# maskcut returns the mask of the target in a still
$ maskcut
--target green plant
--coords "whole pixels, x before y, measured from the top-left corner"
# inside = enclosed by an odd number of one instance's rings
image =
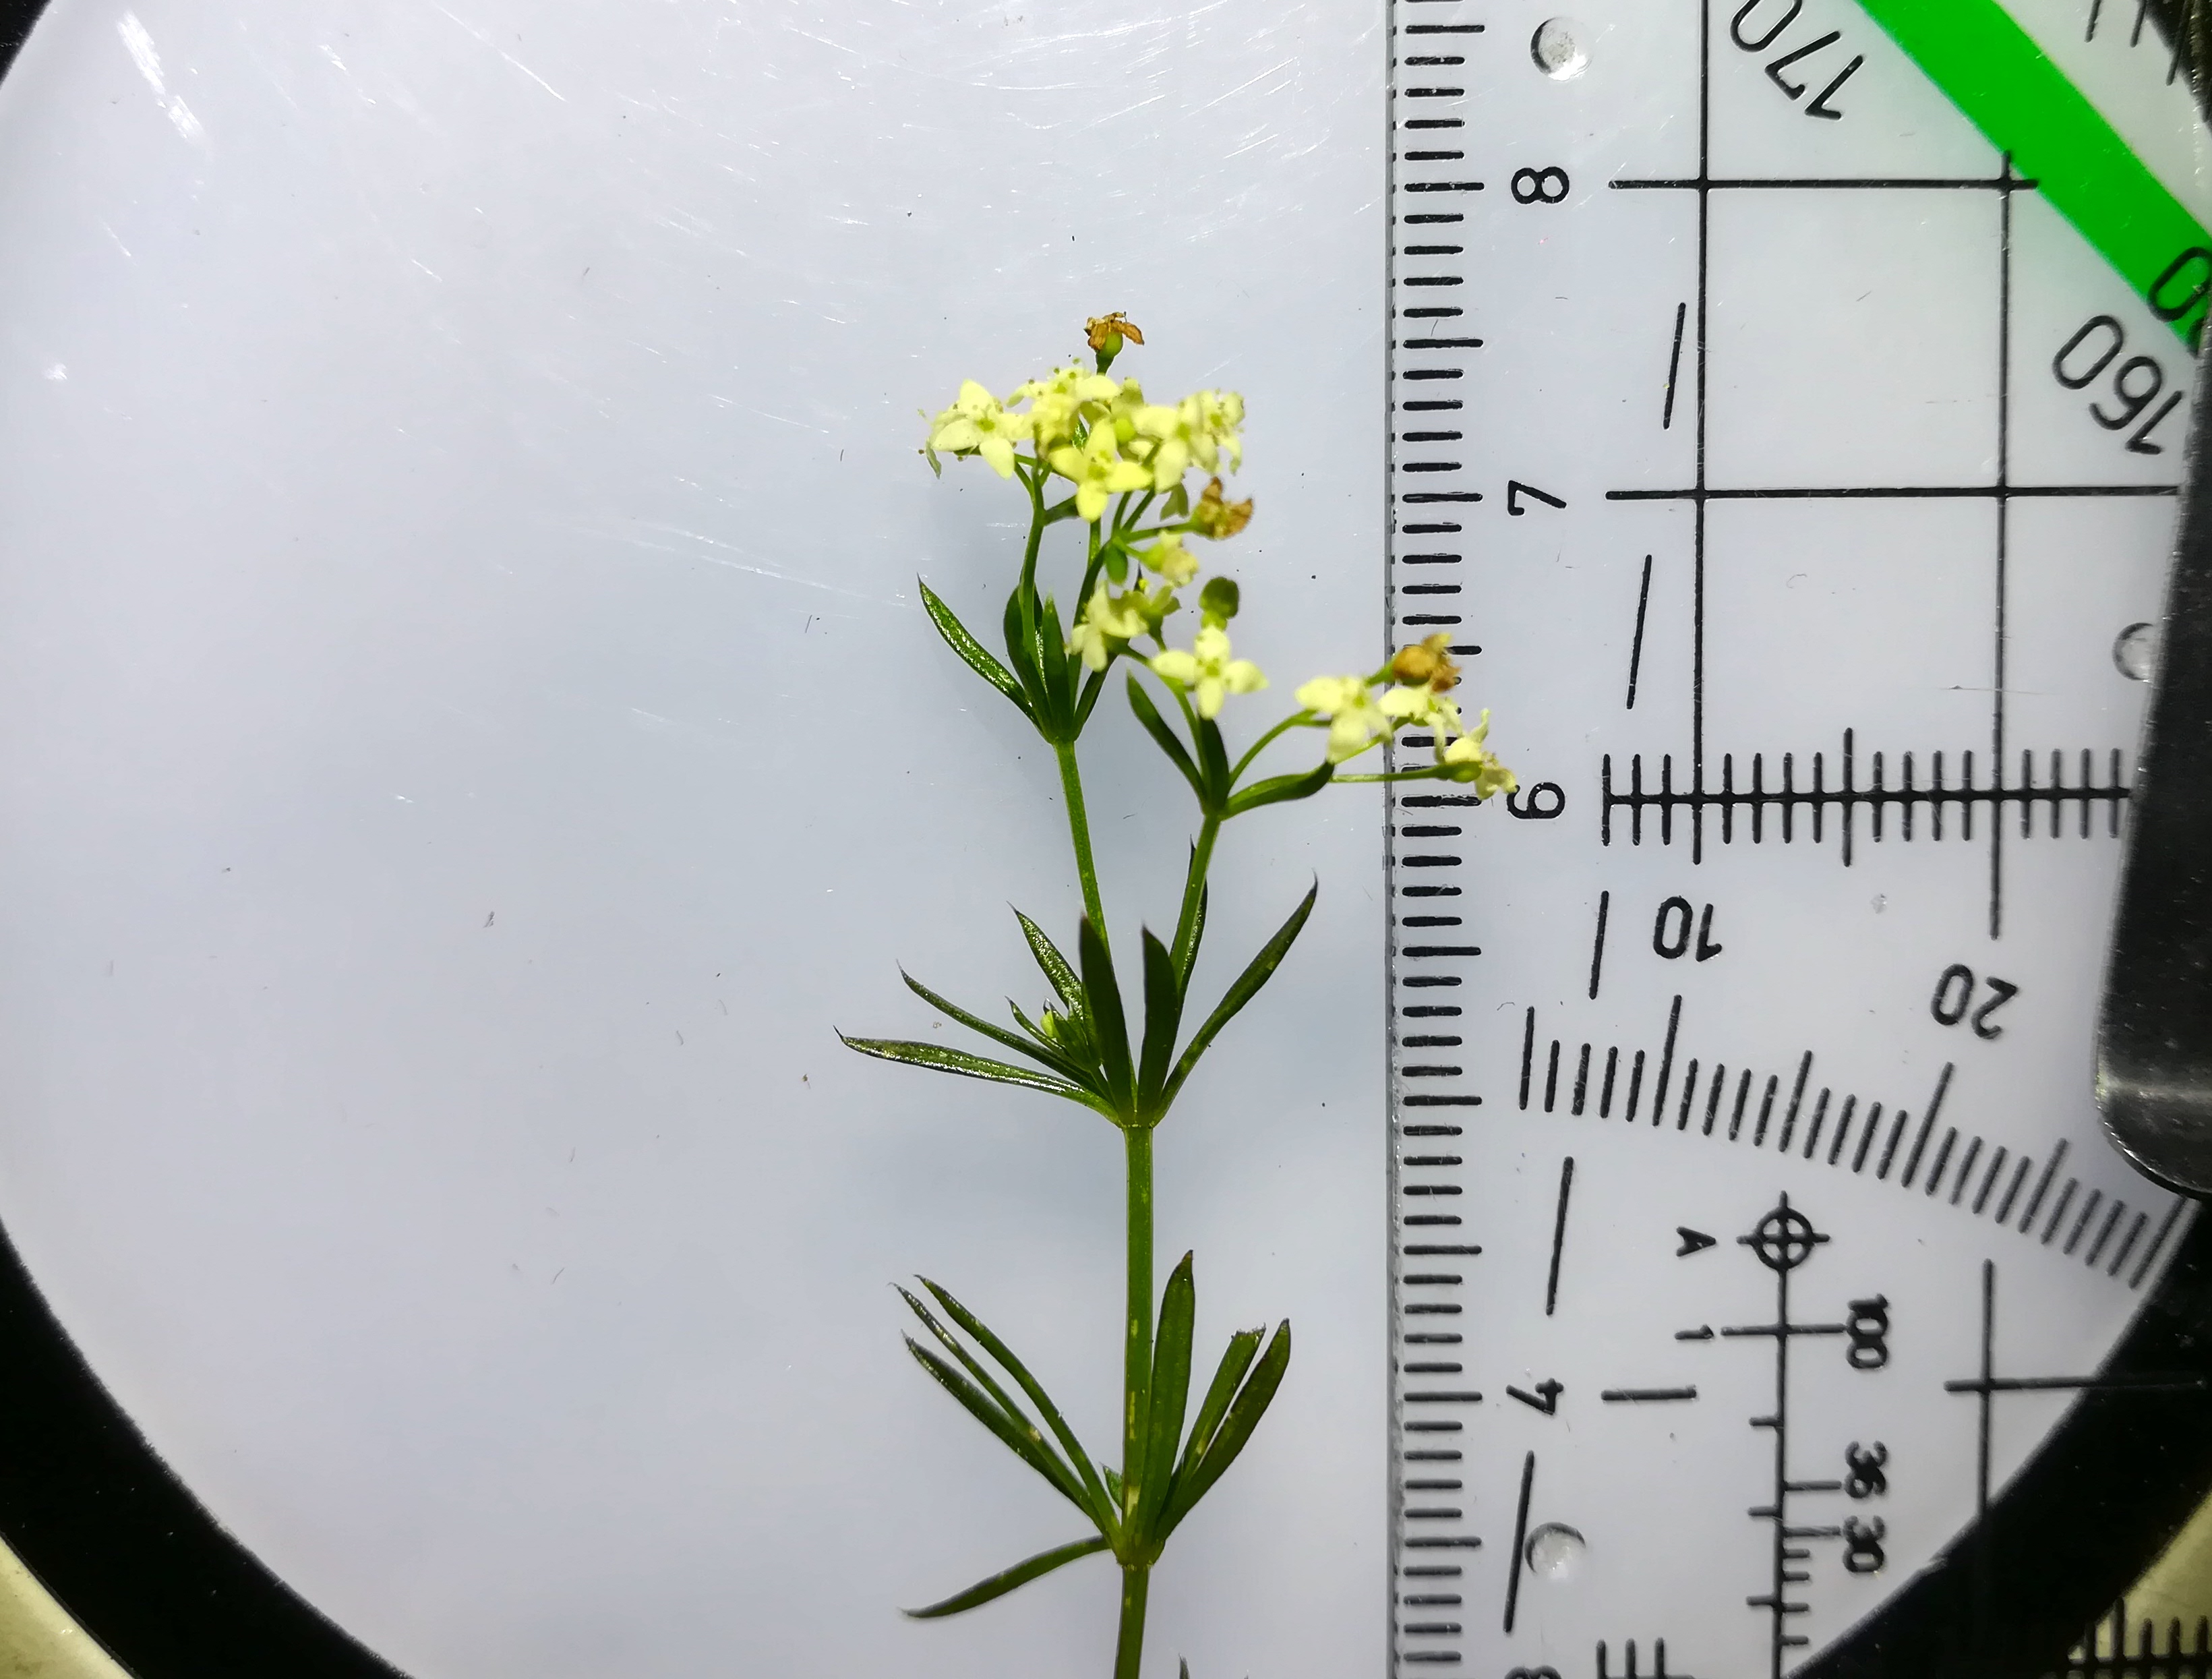
[[[1092,1458],[1030,1370],[973,1312],[935,1281],[920,1280],[928,1299],[901,1289],[927,1341],[907,1338],[915,1359],[985,1427],[1079,1511],[1091,1530],[910,1615],[933,1619],[973,1609],[1082,1556],[1110,1552],[1122,1574],[1115,1679],[1138,1679],[1150,1573],[1177,1526],[1237,1459],[1271,1402],[1291,1360],[1290,1325],[1235,1333],[1189,1418],[1195,1292],[1191,1254],[1176,1263],[1154,1309],[1153,1136],[1201,1058],[1278,970],[1313,909],[1316,884],[1187,1037],[1184,1030],[1218,840],[1225,824],[1262,807],[1308,799],[1332,782],[1437,778],[1471,784],[1480,798],[1516,785],[1485,744],[1488,714],[1469,729],[1449,694],[1458,678],[1442,636],[1405,648],[1372,674],[1317,677],[1297,690],[1297,706],[1233,758],[1218,721],[1227,700],[1267,685],[1257,666],[1233,655],[1227,629],[1241,605],[1237,584],[1217,575],[1197,591],[1200,624],[1188,649],[1168,646],[1164,624],[1202,568],[1184,538],[1228,539],[1249,522],[1253,503],[1228,502],[1218,473],[1241,465],[1242,398],[1204,390],[1171,405],[1149,404],[1138,383],[1108,372],[1126,342],[1144,342],[1127,319],[1114,314],[1087,324],[1096,368],[1066,366],[1000,399],[972,380],[933,423],[925,454],[979,458],[1026,494],[1030,516],[1020,572],[1004,609],[1002,663],[925,583],[921,598],[945,642],[1030,722],[1056,758],[1083,900],[1072,961],[1035,921],[1015,913],[1052,995],[1034,1017],[1010,1001],[1012,1029],[964,1009],[908,975],[906,984],[931,1006],[1026,1065],[934,1043],[841,1037],[854,1050],[917,1067],[1030,1088],[1093,1109],[1122,1132],[1127,1165],[1127,1300],[1121,1466]],[[1139,930],[1142,1012],[1132,1023],[1118,979],[1097,879],[1076,748],[1115,663],[1127,659],[1129,709],[1194,794],[1200,818],[1171,940]],[[1065,523],[1085,532],[1079,612],[1071,624],[1038,581],[1045,533]],[[1413,770],[1352,776],[1342,767],[1411,725],[1431,729],[1434,762]],[[1255,776],[1262,753],[1296,729],[1328,731],[1318,764]],[[1165,711],[1136,672],[1147,671],[1170,703]],[[1194,471],[1207,477],[1194,499],[1188,485]]]

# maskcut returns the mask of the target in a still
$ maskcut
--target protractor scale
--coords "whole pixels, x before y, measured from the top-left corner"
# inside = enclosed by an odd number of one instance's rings
[[[1393,804],[1395,1667],[1520,1679],[2045,1672],[2189,1517],[2212,1483],[2197,1243],[2187,1205],[2135,1175],[2101,1137],[2090,1085],[2092,1021],[2190,416],[2185,262],[2153,305],[1873,15],[1844,0],[1686,0],[1552,11],[1506,0],[1396,0],[1393,24],[1392,606],[1398,640],[1447,630],[1501,720],[1523,787],[1504,809],[1412,788]],[[2010,14],[2175,199],[2204,215],[2198,124],[2160,21],[2136,6],[2037,0]]]

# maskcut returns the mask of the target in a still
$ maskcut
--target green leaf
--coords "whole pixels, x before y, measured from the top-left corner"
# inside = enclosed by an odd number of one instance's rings
[[[1093,1515],[1073,1475],[1044,1445],[1042,1434],[1026,1417],[1012,1417],[950,1363],[909,1336],[904,1338],[910,1353],[927,1371],[1004,1444],[1088,1516]]]
[[[1193,1464],[1203,1456],[1264,1338],[1263,1329],[1238,1331],[1231,1336],[1188,1437],[1177,1473],[1178,1481],[1187,1477]]]
[[[1279,776],[1262,780],[1236,793],[1228,801],[1224,813],[1230,818],[1272,803],[1305,799],[1318,793],[1331,782],[1336,765],[1326,760],[1310,772]]]
[[[1291,1355],[1290,1328],[1286,1320],[1279,1327],[1248,1379],[1231,1403],[1218,1432],[1189,1474],[1178,1480],[1161,1526],[1152,1534],[1153,1543],[1160,1544],[1234,1462],[1246,1445],[1280,1384]]]
[[[1042,1046],[1065,1056],[1073,1064],[1083,1070],[1079,1081],[1088,1087],[1095,1087],[1097,1081],[1095,1055],[1090,1049],[1088,1025],[1063,1013],[1058,1038],[1047,1032],[1040,1023],[1033,1019],[1010,998],[1007,1006],[1018,1024]]]
[[[1003,617],[1003,631],[1012,673],[1016,676],[1024,694],[1030,719],[1042,731],[1046,715],[1042,678],[1033,630],[1036,596],[1034,589],[1024,582],[1010,590]]]
[[[969,666],[1014,703],[1028,717],[1032,709],[1017,679],[972,636],[945,602],[923,582],[917,580],[925,608],[944,640]]]
[[[902,1611],[910,1619],[943,1618],[983,1604],[1070,1562],[1108,1548],[1108,1541],[1102,1536],[1092,1536],[1041,1553],[939,1603],[922,1609]]]
[[[1090,1003],[1090,1017],[1109,1100],[1117,1115],[1134,1117],[1134,1080],[1123,1004],[1107,946],[1087,914],[1081,918],[1079,929],[1079,953],[1085,991]]]
[[[1112,1530],[1114,1512],[1118,1509],[1118,1493],[1109,1500],[1086,1452],[1042,1385],[1000,1337],[945,1289],[925,1276],[919,1280],[960,1327],[977,1341],[997,1363],[1012,1376],[1036,1408],[1073,1463],[1087,1490],[1099,1501],[1100,1512],[1092,1512],[1103,1530]]]
[[[1047,1477],[1065,1493],[1073,1497],[1074,1474],[1052,1451],[1035,1424],[969,1351],[910,1292],[900,1287],[897,1291],[933,1338],[951,1354],[1004,1415],[1052,1466]],[[1079,1506],[1104,1531],[1107,1526],[1094,1502],[1077,1496]],[[1022,1454],[1044,1474],[1048,1472],[1030,1452]],[[1085,1474],[1084,1493],[1091,1493],[1090,1476]],[[1079,1446],[1077,1461],[1087,1470],[1087,1461],[1081,1457]],[[925,1277],[924,1285],[939,1293]]]
[[[1062,731],[1055,739],[1073,739],[1070,730],[1076,709],[1075,671],[1081,668],[1080,660],[1069,654],[1065,647],[1062,625],[1054,597],[1045,596],[1037,621],[1038,658],[1043,687],[1048,697],[1048,714]]]
[[[1187,1658],[1183,1658],[1180,1660],[1179,1670],[1179,1679],[1189,1679],[1189,1673]]]
[[[1076,710],[1075,723],[1079,733],[1087,722],[1103,690],[1109,670],[1102,669],[1089,673],[1085,681]]]
[[[1017,909],[1014,912],[1021,926],[1030,950],[1064,1006],[1072,1014],[1081,1015],[1088,1011],[1082,982],[1073,965],[1037,925]]]
[[[1190,754],[1161,715],[1133,672],[1126,678],[1130,707],[1142,726],[1189,783],[1203,808],[1209,808],[1207,787]]]
[[[1039,1062],[1079,1086],[1091,1090],[1093,1081],[1091,1074],[1040,1034],[1036,1043],[983,1019],[951,1002],[901,969],[902,978],[911,990],[939,1010],[993,1041]]]
[[[1214,1037],[1248,1004],[1270,978],[1305,924],[1317,897],[1317,882],[1287,920],[1229,989],[1218,1007],[1190,1041],[1169,1080],[1162,1098],[1162,1106],[1170,1103]]]
[[[1200,719],[1196,726],[1195,733],[1199,749],[1199,762],[1208,785],[1214,792],[1211,807],[1218,808],[1224,803],[1233,785],[1233,773],[1218,723],[1209,719]]]
[[[1168,948],[1148,928],[1142,931],[1144,961],[1145,1023],[1137,1086],[1139,1111],[1150,1115],[1160,1093],[1174,1053],[1182,1017],[1184,995],[1182,981]]]
[[[1098,1105],[1088,1092],[1066,1080],[991,1060],[947,1046],[910,1041],[867,1039],[850,1037],[840,1031],[837,1035],[848,1048],[875,1057],[939,1071],[1026,1087],[1061,1096],[1089,1106]]]
[[[1194,1311],[1193,1256],[1187,1252],[1172,1273],[1164,1293],[1156,1335],[1138,1513],[1141,1533],[1165,1537],[1158,1523],[1170,1504],[1177,1449],[1181,1442],[1188,1399]]]

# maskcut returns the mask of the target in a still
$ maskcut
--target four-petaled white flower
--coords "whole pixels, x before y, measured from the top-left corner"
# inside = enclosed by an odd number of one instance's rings
[[[957,454],[980,453],[1002,478],[1012,478],[1016,442],[1025,441],[1031,435],[1030,416],[1008,412],[995,396],[976,380],[964,380],[955,403],[937,416],[926,448],[933,456],[939,449]]]
[[[1363,751],[1376,739],[1389,733],[1393,726],[1390,717],[1376,703],[1367,682],[1358,676],[1320,676],[1301,685],[1294,694],[1299,706],[1329,720],[1328,757],[1331,763],[1342,763]]]
[[[1092,671],[1103,671],[1115,654],[1139,634],[1158,635],[1163,618],[1180,607],[1175,597],[1165,588],[1153,590],[1140,578],[1135,587],[1117,596],[1110,593],[1105,583],[1098,584],[1069,635],[1069,645]]]
[[[1159,574],[1170,586],[1186,585],[1194,579],[1199,570],[1198,559],[1182,546],[1182,538],[1180,532],[1168,532],[1151,547],[1139,552],[1136,557],[1145,567]]]
[[[1382,696],[1378,707],[1395,724],[1426,726],[1437,730],[1437,745],[1440,752],[1448,737],[1463,734],[1464,727],[1458,706],[1449,698],[1423,684],[1395,686]]]
[[[1487,749],[1486,742],[1491,715],[1486,708],[1474,728],[1460,735],[1439,755],[1452,780],[1473,783],[1478,798],[1483,800],[1500,792],[1510,794],[1518,788],[1517,776]]]
[[[1113,429],[1107,425],[1095,425],[1083,447],[1066,444],[1051,451],[1048,459],[1051,470],[1075,484],[1077,514],[1089,523],[1099,520],[1112,495],[1148,486],[1152,480],[1146,467],[1121,457]]]
[[[1252,693],[1267,686],[1264,674],[1250,661],[1231,658],[1231,643],[1224,630],[1210,624],[1199,630],[1191,650],[1170,649],[1153,657],[1148,663],[1157,675],[1191,694],[1198,715],[1209,720],[1218,716],[1226,695]]]

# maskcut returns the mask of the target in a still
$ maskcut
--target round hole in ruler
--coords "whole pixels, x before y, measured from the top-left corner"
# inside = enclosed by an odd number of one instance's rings
[[[1558,1524],[1546,1524],[1532,1530],[1526,1542],[1524,1554],[1530,1570],[1540,1579],[1563,1584],[1576,1579],[1581,1571],[1588,1547],[1582,1534],[1572,1527]]]
[[[1552,79],[1564,81],[1581,76],[1589,62],[1584,27],[1572,19],[1562,16],[1548,19],[1538,27],[1531,40],[1531,56],[1537,67]]]
[[[2149,622],[2136,622],[2126,626],[2115,639],[2112,650],[2113,663],[2121,674],[2135,681],[2148,682],[2154,671],[2157,648],[2156,626]]]

